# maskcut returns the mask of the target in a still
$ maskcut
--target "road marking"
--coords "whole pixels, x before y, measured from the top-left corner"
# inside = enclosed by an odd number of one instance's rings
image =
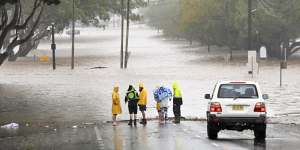
[[[94,127],[94,128],[96,135],[97,141],[102,141],[103,140],[101,136],[100,132],[97,126]]]
[[[219,147],[219,145],[215,143],[210,143],[213,145],[217,147]]]
[[[98,146],[100,150],[104,150],[104,142],[100,133],[100,131],[98,127],[96,125],[94,128],[96,136],[97,142],[97,146]]]

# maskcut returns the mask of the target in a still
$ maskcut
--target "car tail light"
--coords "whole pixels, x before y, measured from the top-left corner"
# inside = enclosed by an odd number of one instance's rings
[[[222,108],[220,103],[218,102],[212,102],[210,105],[210,112],[222,112]]]
[[[266,108],[264,103],[263,102],[260,102],[256,103],[254,110],[254,112],[266,112]]]

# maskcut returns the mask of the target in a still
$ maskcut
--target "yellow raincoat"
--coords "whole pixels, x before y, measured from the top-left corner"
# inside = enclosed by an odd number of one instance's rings
[[[118,91],[119,91],[119,87],[117,86],[115,86],[113,90],[112,97],[112,114],[114,115],[121,114],[122,112],[120,101],[120,97]]]
[[[173,93],[175,98],[182,98],[182,94],[179,86],[177,82],[174,82],[173,85]]]
[[[157,101],[156,106],[157,111],[160,111],[160,103],[158,102]]]
[[[144,88],[143,89],[140,93],[139,98],[138,105],[147,105],[147,92],[143,84],[141,82],[139,85],[140,88]]]
[[[160,111],[160,102],[156,102],[156,107],[157,111]],[[158,83],[156,86],[156,88],[157,90],[160,86]]]

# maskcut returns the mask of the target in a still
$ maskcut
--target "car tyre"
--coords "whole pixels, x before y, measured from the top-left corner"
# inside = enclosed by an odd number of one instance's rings
[[[264,140],[266,137],[266,124],[259,124],[257,125],[256,125],[254,129],[254,133],[255,139],[260,140]]]
[[[210,122],[208,122],[207,125],[207,135],[209,139],[217,139],[218,137],[218,129],[216,125]]]

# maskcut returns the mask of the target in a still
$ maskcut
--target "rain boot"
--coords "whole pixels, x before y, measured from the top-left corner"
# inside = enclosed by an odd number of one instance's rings
[[[168,116],[166,112],[165,117],[164,119],[166,123],[168,120]]]
[[[180,116],[176,116],[175,121],[176,124],[179,124],[180,122]]]
[[[134,126],[137,126],[136,119],[134,119]]]
[[[173,123],[177,124],[181,121],[179,121],[179,117],[177,116],[176,116],[175,115]]]
[[[147,120],[145,119],[144,118],[143,124],[146,125],[147,124]]]
[[[131,118],[128,124],[130,126],[132,126],[132,120]]]

